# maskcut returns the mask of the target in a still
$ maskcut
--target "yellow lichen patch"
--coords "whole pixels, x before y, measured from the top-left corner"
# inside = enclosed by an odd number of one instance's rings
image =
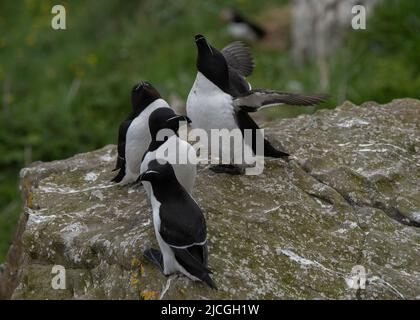
[[[141,263],[139,269],[140,275],[141,277],[144,273],[144,268],[142,264]]]
[[[131,286],[137,286],[140,280],[138,279],[143,275],[144,271],[144,269],[141,263],[137,258],[133,258],[131,261],[131,265],[137,270],[135,270],[131,272],[130,281]]]
[[[136,286],[139,282],[139,278],[138,280],[137,274],[132,274],[130,280],[130,282],[131,286]]]
[[[144,272],[144,268],[140,260],[135,257],[133,258],[132,258],[131,262],[131,266],[134,268],[138,268],[138,272],[140,276],[142,276]]]
[[[134,258],[133,257],[131,261],[131,265],[132,267],[136,267],[140,265],[141,265],[141,264],[140,260],[135,257]]]
[[[25,190],[29,190],[31,185],[30,181],[28,179],[24,179],[22,185]]]
[[[33,205],[33,193],[31,192],[29,192],[27,196],[26,202],[26,206],[31,209],[32,209]]]
[[[139,281],[140,281],[139,278],[139,273],[137,272],[132,272],[130,278],[130,282],[131,286],[134,286],[138,285]],[[141,277],[141,274],[140,275]]]
[[[155,297],[158,293],[159,292],[153,291],[143,291],[141,292],[140,293],[140,299],[143,300],[149,300]]]

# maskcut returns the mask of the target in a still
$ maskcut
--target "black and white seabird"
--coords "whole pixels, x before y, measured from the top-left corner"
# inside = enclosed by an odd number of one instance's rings
[[[259,127],[247,113],[255,112],[265,107],[284,104],[294,105],[311,106],[325,101],[327,95],[319,94],[306,95],[306,94],[290,93],[267,89],[252,89],[246,79],[252,72],[254,68],[254,62],[249,48],[240,42],[233,42],[220,51],[211,46],[202,35],[196,35],[195,40],[198,52],[197,57],[197,75],[187,99],[187,114],[192,122],[192,128],[200,128],[206,130],[209,135],[211,129],[225,129],[232,130],[240,128],[243,136],[245,128],[253,131],[252,144],[252,151],[256,154],[256,137]],[[287,152],[277,150],[264,138],[264,156],[278,158],[290,156]],[[235,174],[241,173],[237,166],[227,165],[220,165],[212,168],[213,171]]]
[[[148,170],[141,174],[139,178],[142,181],[146,181],[150,182],[152,188],[151,197],[151,203],[153,214],[153,221],[156,238],[161,251],[154,249],[148,249],[143,254],[156,265],[166,275],[168,275],[179,272],[185,275],[192,280],[200,280],[204,282],[212,288],[216,289],[216,285],[210,276],[211,272],[208,267],[207,231],[205,218],[201,210],[195,201],[177,180],[172,166],[168,163],[161,164],[156,159],[148,164]]]
[[[140,165],[143,157],[151,141],[149,125],[149,117],[152,112],[160,108],[170,108],[167,102],[162,99],[158,91],[148,82],[141,81],[132,88],[131,97],[132,110],[126,119],[120,124],[118,138],[118,156],[116,166],[114,170],[119,170],[118,174],[111,181],[124,185],[136,181],[140,173]]]
[[[149,119],[149,125],[151,137],[151,142],[141,164],[140,173],[147,171],[150,162],[157,159],[162,160],[167,160],[173,167],[177,180],[190,195],[192,193],[196,175],[196,168],[197,162],[195,149],[186,141],[179,138],[177,134],[181,122],[187,123],[191,122],[188,117],[181,115],[177,115],[172,109],[166,108],[159,108],[151,113]],[[151,187],[149,182],[144,181],[142,182],[150,199]],[[159,133],[163,135],[160,138]]]
[[[245,18],[235,9],[231,8],[222,11],[220,15],[222,20],[228,23],[227,29],[229,34],[235,39],[240,40],[249,41],[262,40],[266,35],[266,31],[262,27],[251,21]]]

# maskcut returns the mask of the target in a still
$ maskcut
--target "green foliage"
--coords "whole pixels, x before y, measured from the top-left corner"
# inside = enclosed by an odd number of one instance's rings
[[[355,31],[350,33],[345,46],[336,56],[332,65],[333,78],[338,78],[342,75],[346,75],[348,88],[347,99],[360,103],[367,100],[372,100],[382,103],[386,103],[393,99],[407,97],[420,98],[420,2],[405,0],[386,0],[376,7],[374,15],[367,20],[367,29],[363,31]]]
[[[116,142],[117,127],[129,109],[129,93],[132,85],[140,80],[148,80],[158,88],[165,98],[175,92],[185,100],[195,75],[195,48],[192,40],[195,33],[204,33],[216,47],[221,47],[229,41],[218,16],[220,10],[233,2],[228,0],[208,1],[185,0],[175,1],[123,1],[111,0],[91,1],[74,0],[59,1],[67,9],[67,31],[55,31],[50,27],[52,0],[0,1],[0,4],[0,256],[1,262],[9,244],[19,210],[17,182],[19,169],[24,166],[24,149],[32,150],[32,160],[47,161],[66,157]],[[367,22],[368,30],[350,32],[347,43],[331,60],[331,101],[325,106],[332,107],[346,98],[359,103],[368,100],[386,102],[394,98],[407,96],[418,97],[420,85],[419,69],[420,35],[420,2],[409,0],[387,0]],[[313,64],[300,69],[295,68],[286,52],[281,53],[260,48],[252,48],[258,66],[250,79],[254,86],[281,89],[291,89],[298,85],[304,91],[318,91],[318,71]],[[287,3],[287,1],[252,1],[232,1],[248,15],[256,15],[265,8]],[[268,117],[281,117],[294,116],[301,112],[312,113],[316,108],[285,108],[266,111]]]

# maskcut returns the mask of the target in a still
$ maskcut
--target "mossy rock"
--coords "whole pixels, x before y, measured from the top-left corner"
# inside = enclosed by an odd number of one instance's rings
[[[264,173],[258,176],[236,176],[216,175],[203,166],[199,168],[194,196],[208,219],[209,261],[219,290],[215,291],[181,276],[165,277],[142,257],[142,251],[148,246],[156,246],[150,210],[143,189],[137,186],[121,187],[110,183],[116,155],[115,146],[108,146],[96,151],[49,163],[36,163],[21,172],[22,195],[25,203],[18,233],[2,273],[3,296],[18,299],[218,299],[411,299],[420,298],[420,196],[419,191],[420,101],[411,99],[401,99],[382,106],[371,102],[357,107],[348,102],[337,109],[319,112],[314,115],[282,120],[266,125],[266,135],[293,155],[291,162],[276,159],[266,160]],[[54,291],[51,286],[51,269],[55,264],[66,267],[67,289]],[[353,266],[363,266],[367,272],[366,288],[357,290],[349,286]]]

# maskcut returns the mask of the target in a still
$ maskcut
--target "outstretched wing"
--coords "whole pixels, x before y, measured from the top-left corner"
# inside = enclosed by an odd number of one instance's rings
[[[229,67],[237,71],[241,75],[245,77],[250,75],[253,71],[255,64],[250,50],[248,46],[243,43],[239,41],[236,41],[231,43],[221,50],[221,52],[225,58]]]
[[[327,100],[328,95],[322,94],[308,94],[290,93],[267,89],[254,89],[236,97],[233,102],[233,104],[236,110],[240,110],[248,112],[255,112],[264,107],[286,104],[304,106],[312,106],[318,104]]]

